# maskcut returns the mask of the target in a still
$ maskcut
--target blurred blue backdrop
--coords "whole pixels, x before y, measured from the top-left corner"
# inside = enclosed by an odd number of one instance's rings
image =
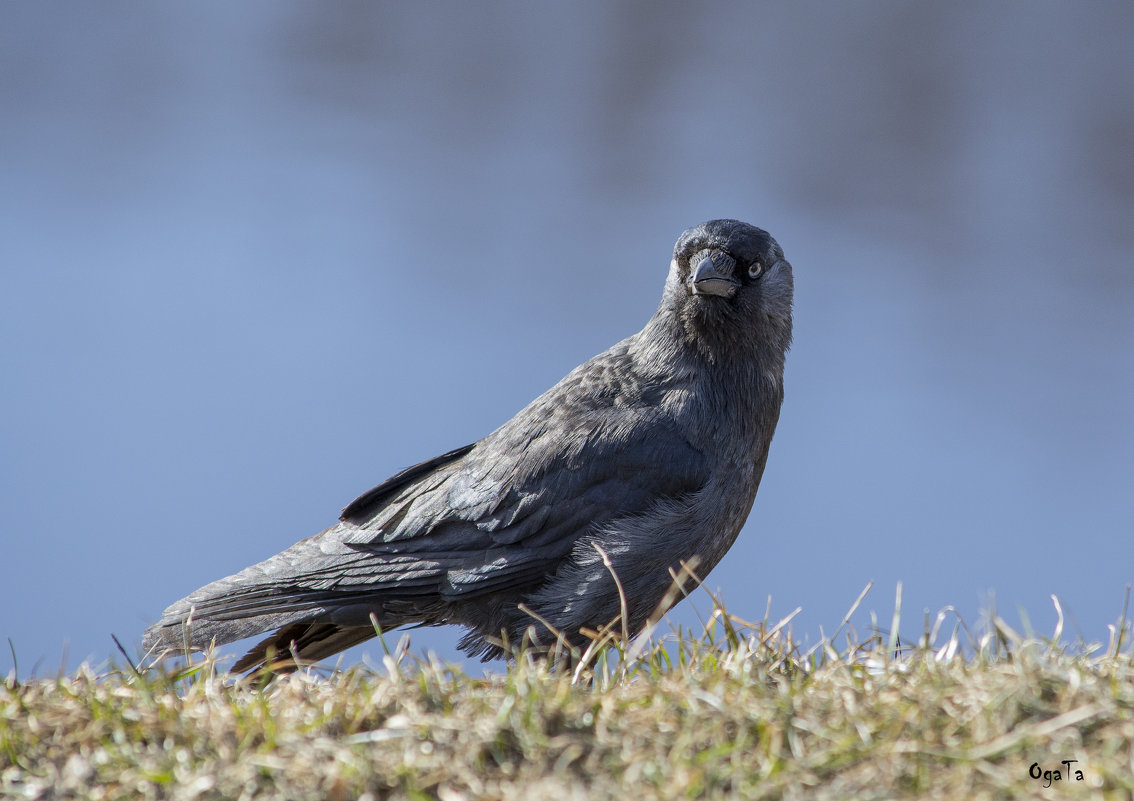
[[[797,312],[783,415],[756,506],[738,543],[707,581],[742,618],[779,617],[802,605],[794,633],[811,641],[833,630],[868,579],[877,582],[857,622],[889,621],[895,583],[904,584],[904,636],[917,636],[924,616],[952,603],[971,625],[993,601],[1011,623],[1052,631],[1056,593],[1071,616],[1068,633],[1102,641],[1131,580],[1134,452],[1134,5],[870,3],[574,4],[212,3],[7,4],[0,13],[0,636],[12,639],[22,675],[108,658],[114,632],[130,647],[170,601],[331,525],[342,506],[398,469],[485,435],[578,363],[641,327],[656,306],[676,235],[706,218],[735,216],[771,230],[796,268]],[[456,629],[415,631],[412,648],[455,659]],[[697,620],[687,602],[671,618]],[[0,676],[13,666],[3,646]]]

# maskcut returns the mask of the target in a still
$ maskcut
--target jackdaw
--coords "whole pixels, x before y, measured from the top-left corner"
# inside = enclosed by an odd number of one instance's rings
[[[754,502],[781,408],[785,357],[792,335],[793,274],[780,246],[766,231],[736,220],[714,220],[686,230],[676,244],[659,308],[643,329],[578,367],[499,428],[479,441],[404,470],[347,505],[337,524],[258,564],[207,585],[169,607],[143,638],[147,651],[199,649],[273,631],[232,667],[237,672],[267,667],[275,654],[285,659],[272,669],[327,657],[388,630],[407,625],[462,624],[468,630],[458,646],[470,656],[498,657],[526,639],[547,646],[561,637],[574,647],[587,644],[585,630],[597,630],[626,612],[618,627],[637,634],[668,593],[674,571],[695,560],[701,575],[714,568],[735,540]]]

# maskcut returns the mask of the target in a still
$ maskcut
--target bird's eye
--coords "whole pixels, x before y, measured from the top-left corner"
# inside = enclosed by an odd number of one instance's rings
[[[748,269],[748,274],[751,279],[755,279],[760,277],[764,271],[763,265],[758,261],[751,263]]]

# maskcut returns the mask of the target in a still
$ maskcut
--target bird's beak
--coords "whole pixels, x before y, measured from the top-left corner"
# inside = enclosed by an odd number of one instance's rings
[[[730,275],[721,272],[711,257],[706,257],[696,266],[691,281],[692,292],[696,295],[709,295],[730,298],[735,294],[739,287],[739,283]]]

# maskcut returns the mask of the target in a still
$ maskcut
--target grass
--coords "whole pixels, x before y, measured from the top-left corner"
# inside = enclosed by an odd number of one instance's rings
[[[844,621],[837,632],[806,652],[792,640],[788,621],[747,623],[729,615],[717,601],[703,628],[628,643],[614,626],[574,669],[555,670],[526,654],[488,678],[474,678],[453,667],[407,655],[404,639],[378,669],[312,670],[256,681],[230,679],[211,656],[188,668],[110,669],[100,674],[87,667],[53,679],[20,680],[13,674],[0,685],[0,798],[173,799],[620,799],[678,798],[829,799],[1131,798],[1134,793],[1134,669],[1126,617],[1112,627],[1110,643],[1062,645],[1060,625],[1051,638],[1020,635],[994,616],[980,635],[946,612],[926,626],[918,643],[906,646],[887,631],[860,637]]]

